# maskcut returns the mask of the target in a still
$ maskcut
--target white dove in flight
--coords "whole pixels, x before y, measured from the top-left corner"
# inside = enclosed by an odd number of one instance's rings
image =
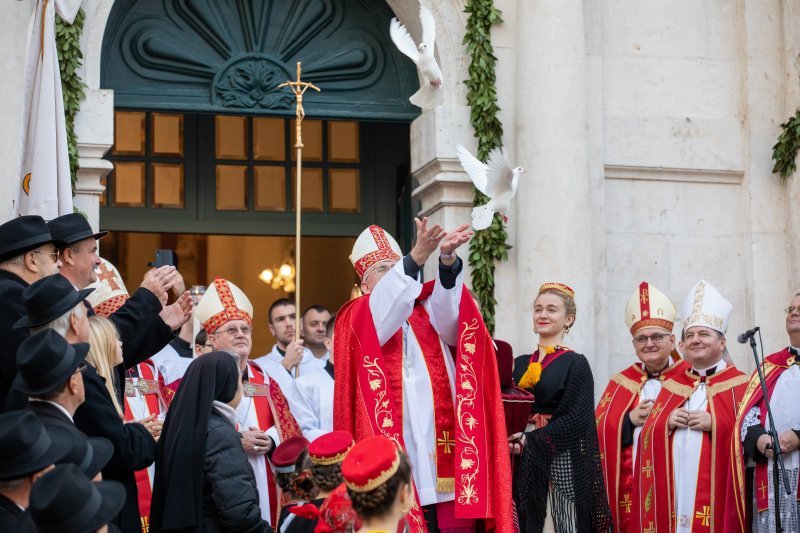
[[[419,90],[408,99],[411,103],[421,108],[434,108],[442,103],[443,97],[442,74],[441,70],[435,59],[434,54],[436,27],[433,15],[424,5],[420,4],[419,12],[422,30],[422,40],[418,47],[403,24],[396,18],[392,19],[390,25],[390,37],[400,51],[411,59],[417,66],[423,77],[423,83]]]
[[[505,212],[509,209],[511,201],[516,193],[521,174],[527,172],[521,167],[511,168],[502,149],[498,148],[491,150],[488,156],[487,163],[482,163],[460,144],[457,148],[458,158],[463,168],[472,180],[475,187],[482,193],[489,197],[489,201],[485,204],[472,208],[472,225],[475,230],[483,230],[490,226],[495,212],[499,212],[507,223]]]

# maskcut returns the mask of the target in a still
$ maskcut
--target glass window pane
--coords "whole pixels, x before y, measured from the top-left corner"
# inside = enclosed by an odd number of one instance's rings
[[[258,117],[253,119],[253,157],[255,160],[272,161],[285,161],[285,120],[278,118],[262,118]]]
[[[168,164],[152,163],[153,187],[153,207],[183,208],[184,204],[183,191],[184,187],[183,178],[183,164]]]
[[[140,162],[116,162],[114,172],[114,205],[118,206],[135,207],[141,207],[145,205],[145,180],[144,163]]]
[[[360,209],[359,171],[356,169],[329,169],[329,176],[330,181],[329,192],[329,212],[358,213]]]
[[[215,117],[216,125],[216,155],[217,159],[247,159],[247,150],[246,141],[247,137],[246,122],[246,117],[236,116],[225,116],[219,115]]]
[[[156,156],[182,156],[183,152],[183,115],[179,114],[151,113],[151,145],[152,154]]]
[[[303,168],[302,173],[302,186],[301,194],[302,210],[312,212],[323,212],[323,176],[322,169],[316,168]],[[295,211],[296,201],[296,168],[292,168],[292,211]]]
[[[217,165],[216,170],[216,209],[221,210],[247,210],[247,166],[225,165]]]
[[[258,166],[254,168],[255,176],[255,210],[264,211],[286,211],[286,169],[281,166]]]
[[[341,121],[332,121],[328,123],[328,129],[329,161],[345,163],[355,163],[359,161],[359,125],[357,122]]]
[[[322,121],[305,119],[302,123],[303,157],[303,161],[322,161],[323,156],[322,143]],[[292,160],[296,160],[296,150],[295,146],[296,138],[296,120],[292,119],[290,124],[291,138],[291,148]]]
[[[115,111],[115,139],[114,154],[125,155],[144,155],[145,147],[145,112]]]

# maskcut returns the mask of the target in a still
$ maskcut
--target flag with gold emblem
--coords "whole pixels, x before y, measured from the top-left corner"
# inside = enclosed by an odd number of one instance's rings
[[[20,132],[21,150],[17,176],[18,189],[14,215],[39,215],[48,220],[73,211],[71,182],[64,107],[55,35],[55,16],[57,12],[68,24],[73,21],[80,7],[81,0],[38,0],[29,33],[25,69],[22,114],[22,126]]]

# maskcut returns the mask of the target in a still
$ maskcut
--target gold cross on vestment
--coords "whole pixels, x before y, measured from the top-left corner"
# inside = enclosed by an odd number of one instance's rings
[[[632,501],[630,493],[626,493],[623,499],[620,503],[620,507],[624,507],[626,513],[630,513],[631,511]]]
[[[601,408],[605,407],[606,404],[612,401],[612,398],[609,393],[606,393],[601,399],[599,403]]]
[[[114,290],[119,290],[120,288],[116,281],[116,276],[114,272],[108,270],[106,264],[102,263],[98,268],[100,274],[97,275],[98,279],[108,282],[111,289]]]
[[[701,519],[701,526],[709,526],[711,519],[710,506],[705,505],[702,509],[702,512],[698,510],[695,514],[695,519]]]
[[[650,478],[654,468],[651,464],[651,460],[649,459],[647,460],[647,464],[648,465],[643,468],[642,469],[648,479]]]
[[[762,497],[766,497],[766,492],[768,488],[768,485],[762,480],[758,490],[762,493]]]
[[[444,450],[443,450],[445,454],[451,454],[453,448],[455,444],[454,440],[451,438],[448,431],[442,431],[442,438],[437,439],[437,446],[443,446]]]
[[[644,533],[656,533],[656,527],[655,529],[654,524],[651,520],[649,523],[649,527],[644,530]]]
[[[664,409],[664,408],[661,404],[661,402],[660,402],[651,410],[650,415],[657,417]]]

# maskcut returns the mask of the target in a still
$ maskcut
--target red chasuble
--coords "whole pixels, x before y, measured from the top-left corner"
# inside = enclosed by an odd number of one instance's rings
[[[633,501],[633,445],[622,448],[622,431],[624,419],[632,409],[638,405],[642,389],[647,380],[647,375],[642,367],[642,363],[636,363],[612,377],[605,390],[596,409],[596,422],[605,486],[616,531],[630,531],[628,522],[632,513],[632,507],[637,504]],[[659,379],[662,383],[673,375],[689,369],[690,365],[681,359],[660,373]]]
[[[754,372],[743,395],[731,444],[731,454],[732,475],[728,477],[728,501],[726,507],[726,531],[745,531],[750,529],[752,522],[752,501],[747,499],[745,459],[741,438],[742,424],[747,413],[754,407],[759,407],[762,424],[767,420],[766,405],[763,400],[763,394],[758,373]],[[765,360],[762,369],[765,378],[768,395],[771,399],[777,381],[781,374],[795,363],[795,356],[790,353],[789,348],[768,356]],[[768,481],[767,469],[771,467],[771,461],[756,464],[752,486],[759,512],[768,509],[768,498],[774,489]],[[800,499],[800,489],[797,497]]]
[[[671,379],[665,381],[642,430],[633,475],[634,506],[629,530],[650,533],[675,530],[676,526],[672,446],[674,432],[668,429],[668,418],[672,411],[683,406],[701,382],[701,377],[688,370],[671,375]],[[737,409],[749,378],[731,365],[721,371],[707,377],[705,382],[712,421],[712,431],[704,432],[697,483],[694,512],[691,525],[693,531],[723,532],[727,479],[732,473],[730,462],[730,440],[733,434]]]
[[[458,345],[455,349],[455,397],[452,397],[440,339],[433,329],[422,302],[432,294],[434,281],[425,283],[408,321],[421,347],[432,383],[436,435],[442,435],[436,454],[437,486],[443,492],[455,490],[455,517],[467,519],[489,519],[488,527],[499,532],[512,532],[511,475],[503,408],[493,344],[475,304],[465,288],[462,293],[459,311]],[[401,330],[382,347],[379,343],[369,305],[369,294],[345,304],[338,313],[335,330],[335,356],[334,429],[351,431],[357,441],[370,436],[383,434],[403,445],[402,354],[402,334]],[[409,514],[409,521],[414,532],[425,532],[426,526],[418,503]]]

